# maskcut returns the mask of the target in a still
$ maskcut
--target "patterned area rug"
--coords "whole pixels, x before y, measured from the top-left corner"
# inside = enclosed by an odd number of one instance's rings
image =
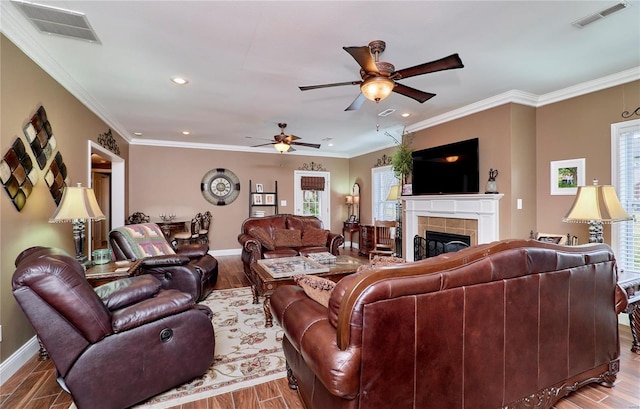
[[[271,328],[266,328],[262,303],[252,305],[252,296],[250,287],[225,290],[215,290],[201,303],[210,307],[214,314],[212,320],[216,339],[214,363],[203,376],[152,398],[134,407],[141,409],[167,408],[184,403],[244,388],[286,376],[285,358],[282,349],[282,331],[276,322]],[[74,404],[68,409],[76,409]]]

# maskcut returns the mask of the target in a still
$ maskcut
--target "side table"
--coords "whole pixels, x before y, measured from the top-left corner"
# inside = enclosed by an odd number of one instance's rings
[[[630,328],[632,336],[632,344],[631,351],[640,355],[640,274],[638,273],[623,271],[619,271],[618,278],[618,285],[626,291],[628,299],[628,305],[625,311],[629,316]]]
[[[95,287],[123,278],[125,278],[140,274],[140,270],[142,259],[130,261],[129,260],[117,261],[112,261],[105,264],[93,265],[86,270],[85,276],[90,284]]]
[[[343,223],[342,233],[343,237],[345,235],[345,231],[349,232],[350,238],[350,248],[353,248],[353,234],[355,233],[359,233],[360,229],[359,224],[358,222],[352,222],[346,221],[344,222]],[[347,245],[343,243],[343,248]]]

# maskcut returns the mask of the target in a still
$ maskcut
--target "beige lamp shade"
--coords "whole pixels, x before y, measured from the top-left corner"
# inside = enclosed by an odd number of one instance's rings
[[[281,141],[275,144],[274,143],[274,147],[278,152],[283,153],[289,150],[290,149],[290,145],[285,143]]]
[[[400,185],[392,185],[389,191],[388,195],[386,199],[388,201],[394,201],[399,199],[401,195]]]
[[[347,195],[346,198],[346,204],[348,205],[352,205],[354,202],[354,197],[351,195]]]
[[[62,197],[59,206],[49,220],[50,223],[71,222],[75,220],[102,220],[106,219],[97,202],[93,189],[82,187],[79,182],[77,187],[68,187],[64,188]]]
[[[563,219],[564,222],[587,223],[591,221],[598,221],[604,223],[611,223],[621,221],[632,220],[632,218],[623,208],[618,199],[617,195],[613,186],[603,185],[597,185],[597,180],[594,180],[594,185],[578,187],[576,198],[570,210]]]
[[[361,91],[364,96],[369,100],[378,102],[384,99],[390,95],[393,90],[395,86],[394,81],[389,78],[381,76],[376,76],[366,79],[361,85]]]

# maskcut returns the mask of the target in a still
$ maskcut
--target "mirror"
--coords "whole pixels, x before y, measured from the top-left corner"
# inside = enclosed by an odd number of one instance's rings
[[[358,183],[357,182],[353,184],[352,191],[353,201],[354,211],[353,215],[354,214],[356,218],[356,221],[359,222],[360,218],[359,207],[360,191],[360,187]]]

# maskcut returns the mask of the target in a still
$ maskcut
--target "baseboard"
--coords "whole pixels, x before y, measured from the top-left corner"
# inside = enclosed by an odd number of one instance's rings
[[[237,255],[241,255],[243,249],[239,248],[237,249],[233,249],[213,250],[209,250],[209,254],[215,257],[216,256],[224,256]]]
[[[7,359],[0,363],[0,385],[2,385],[33,357],[39,350],[39,344],[35,335],[13,354]]]

